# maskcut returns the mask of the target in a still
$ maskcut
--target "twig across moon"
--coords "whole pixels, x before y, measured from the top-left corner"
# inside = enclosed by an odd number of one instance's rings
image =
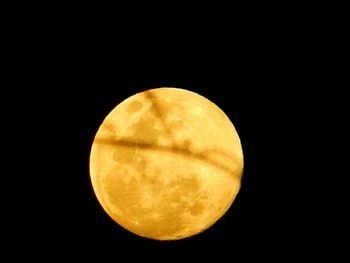
[[[231,121],[216,105],[200,95],[187,90],[174,88],[159,88],[138,93],[126,99],[111,111],[100,126],[92,145],[90,157],[90,172],[93,188],[102,207],[113,220],[126,229],[140,236],[160,240],[175,240],[198,234],[211,226],[227,211],[233,202],[240,188],[243,171],[243,153],[239,137]]]

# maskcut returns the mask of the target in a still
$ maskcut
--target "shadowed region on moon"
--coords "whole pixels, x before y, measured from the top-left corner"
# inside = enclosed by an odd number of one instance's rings
[[[132,114],[136,112],[142,108],[142,102],[138,101],[136,101],[132,102],[129,106],[127,110],[128,112],[128,113]]]

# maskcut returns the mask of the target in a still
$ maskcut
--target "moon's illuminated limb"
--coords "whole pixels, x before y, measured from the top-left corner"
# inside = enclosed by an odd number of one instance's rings
[[[90,158],[90,170],[93,187],[99,201],[106,212],[120,225],[132,232],[145,237],[161,240],[179,239],[199,233],[214,224],[229,208],[239,190],[243,167],[243,156],[239,137],[233,125],[224,113],[215,105],[200,95],[183,89],[167,88],[160,88],[139,93],[127,99],[117,106],[105,119],[97,133],[92,146]]]

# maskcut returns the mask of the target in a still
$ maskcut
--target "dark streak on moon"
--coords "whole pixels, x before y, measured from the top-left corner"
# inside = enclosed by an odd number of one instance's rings
[[[188,149],[175,146],[170,146],[156,145],[148,143],[142,142],[137,142],[129,140],[123,139],[120,140],[103,138],[95,138],[94,142],[98,144],[113,145],[135,148],[139,148],[147,150],[153,150],[165,152],[182,155],[194,158],[210,164],[214,166],[223,170],[233,176],[236,174],[234,170],[210,158],[209,155],[203,152],[193,152]],[[234,159],[226,154],[221,154],[227,158],[230,158],[230,161],[234,162],[239,164],[238,160]],[[216,149],[216,154],[220,153]],[[240,167],[238,164],[237,168],[238,170]],[[240,178],[240,174],[236,176]]]

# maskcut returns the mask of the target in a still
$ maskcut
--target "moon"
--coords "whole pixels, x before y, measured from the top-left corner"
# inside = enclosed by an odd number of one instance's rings
[[[158,240],[177,240],[198,234],[209,228],[226,213],[240,189],[243,172],[243,154],[239,136],[233,124],[221,109],[203,96],[185,89],[171,88],[157,88],[138,93],[126,99],[114,108],[106,117],[96,133],[91,149],[90,158],[90,176],[94,192],[103,209],[115,222],[132,233],[147,238]]]

